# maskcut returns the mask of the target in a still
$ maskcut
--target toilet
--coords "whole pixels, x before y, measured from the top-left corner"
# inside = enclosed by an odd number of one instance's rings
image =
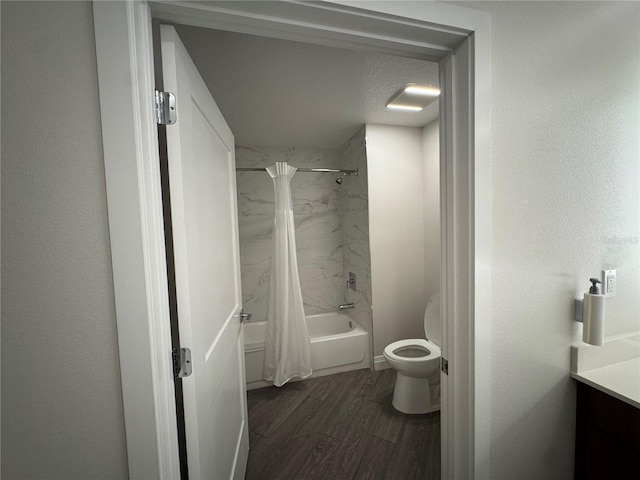
[[[441,342],[442,332],[440,314],[440,293],[438,292],[428,302],[424,316],[424,328],[427,339],[409,339],[397,341],[390,344],[384,349],[383,354],[387,361],[397,372],[392,404],[396,410],[409,414],[423,414],[440,410],[440,372]]]

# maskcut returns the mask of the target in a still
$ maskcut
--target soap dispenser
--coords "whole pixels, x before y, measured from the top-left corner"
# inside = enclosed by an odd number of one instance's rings
[[[593,345],[599,346],[603,345],[604,329],[605,297],[600,292],[598,285],[601,281],[595,278],[590,278],[591,286],[588,293],[584,293],[583,310],[583,341]]]

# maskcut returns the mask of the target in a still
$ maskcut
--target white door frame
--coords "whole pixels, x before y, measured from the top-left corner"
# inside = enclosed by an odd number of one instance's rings
[[[335,46],[373,49],[388,53],[440,61],[442,95],[441,122],[441,184],[443,311],[447,321],[443,353],[449,362],[449,376],[443,378],[442,437],[442,478],[488,478],[489,466],[489,360],[491,203],[490,198],[490,15],[450,5],[424,2],[333,1],[282,5],[274,2],[240,2],[221,6],[173,1],[94,1],[94,18],[107,195],[129,473],[131,478],[179,478],[176,415],[170,356],[169,314],[157,134],[153,118],[153,93],[154,87],[151,16],[180,23]]]

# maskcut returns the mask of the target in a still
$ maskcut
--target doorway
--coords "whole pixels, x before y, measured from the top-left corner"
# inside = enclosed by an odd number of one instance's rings
[[[352,303],[356,306],[343,312],[367,331],[371,340],[368,358],[369,365],[374,356],[378,367],[385,365],[382,349],[395,340],[424,337],[423,319],[426,303],[440,288],[439,239],[439,176],[437,151],[429,150],[429,177],[424,177],[426,159],[421,143],[437,143],[437,129],[426,139],[422,129],[437,120],[438,104],[436,99],[420,112],[390,111],[384,105],[399,89],[410,83],[438,86],[438,63],[365,51],[357,51],[176,24],[177,31],[235,135],[237,167],[266,167],[280,160],[296,167],[359,169],[359,173],[337,181],[331,174],[306,172],[296,174],[292,182],[301,282],[307,316],[336,312],[338,305]],[[273,187],[265,172],[237,172],[242,272],[243,309],[252,315],[252,325],[266,320],[270,264]],[[345,288],[348,271],[358,278],[357,288]],[[430,254],[429,264],[424,266],[422,248]],[[377,271],[372,296],[372,269]],[[378,306],[372,317],[371,302]],[[433,239],[421,238],[429,233]],[[425,217],[420,216],[424,204]]]
[[[442,4],[412,4],[329,2],[295,4],[276,2],[239,2],[232,7],[228,2],[200,4],[95,2],[94,9],[110,227],[112,243],[125,412],[131,476],[165,478],[176,472],[175,415],[166,346],[169,340],[164,258],[155,126],[146,113],[151,111],[152,70],[150,32],[150,17],[187,24],[265,33],[278,37],[313,39],[319,43],[343,45],[352,48],[374,48],[387,53],[400,52],[426,56],[440,62],[445,107],[441,122],[443,206],[443,282],[445,294],[444,311],[448,320],[444,351],[450,366],[443,390],[443,476],[469,478],[482,475],[488,437],[486,389],[478,388],[488,377],[488,339],[476,334],[489,320],[489,305],[480,301],[489,288],[489,205],[488,137],[489,67],[488,15]],[[476,212],[475,204],[486,206]]]

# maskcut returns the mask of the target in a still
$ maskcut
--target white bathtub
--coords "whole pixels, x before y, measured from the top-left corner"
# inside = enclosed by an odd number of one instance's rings
[[[314,377],[370,367],[369,342],[368,333],[359,325],[347,315],[340,313],[324,313],[306,317],[311,343],[311,359]],[[263,380],[264,349],[267,321],[244,324],[245,359],[247,390],[273,385]]]

